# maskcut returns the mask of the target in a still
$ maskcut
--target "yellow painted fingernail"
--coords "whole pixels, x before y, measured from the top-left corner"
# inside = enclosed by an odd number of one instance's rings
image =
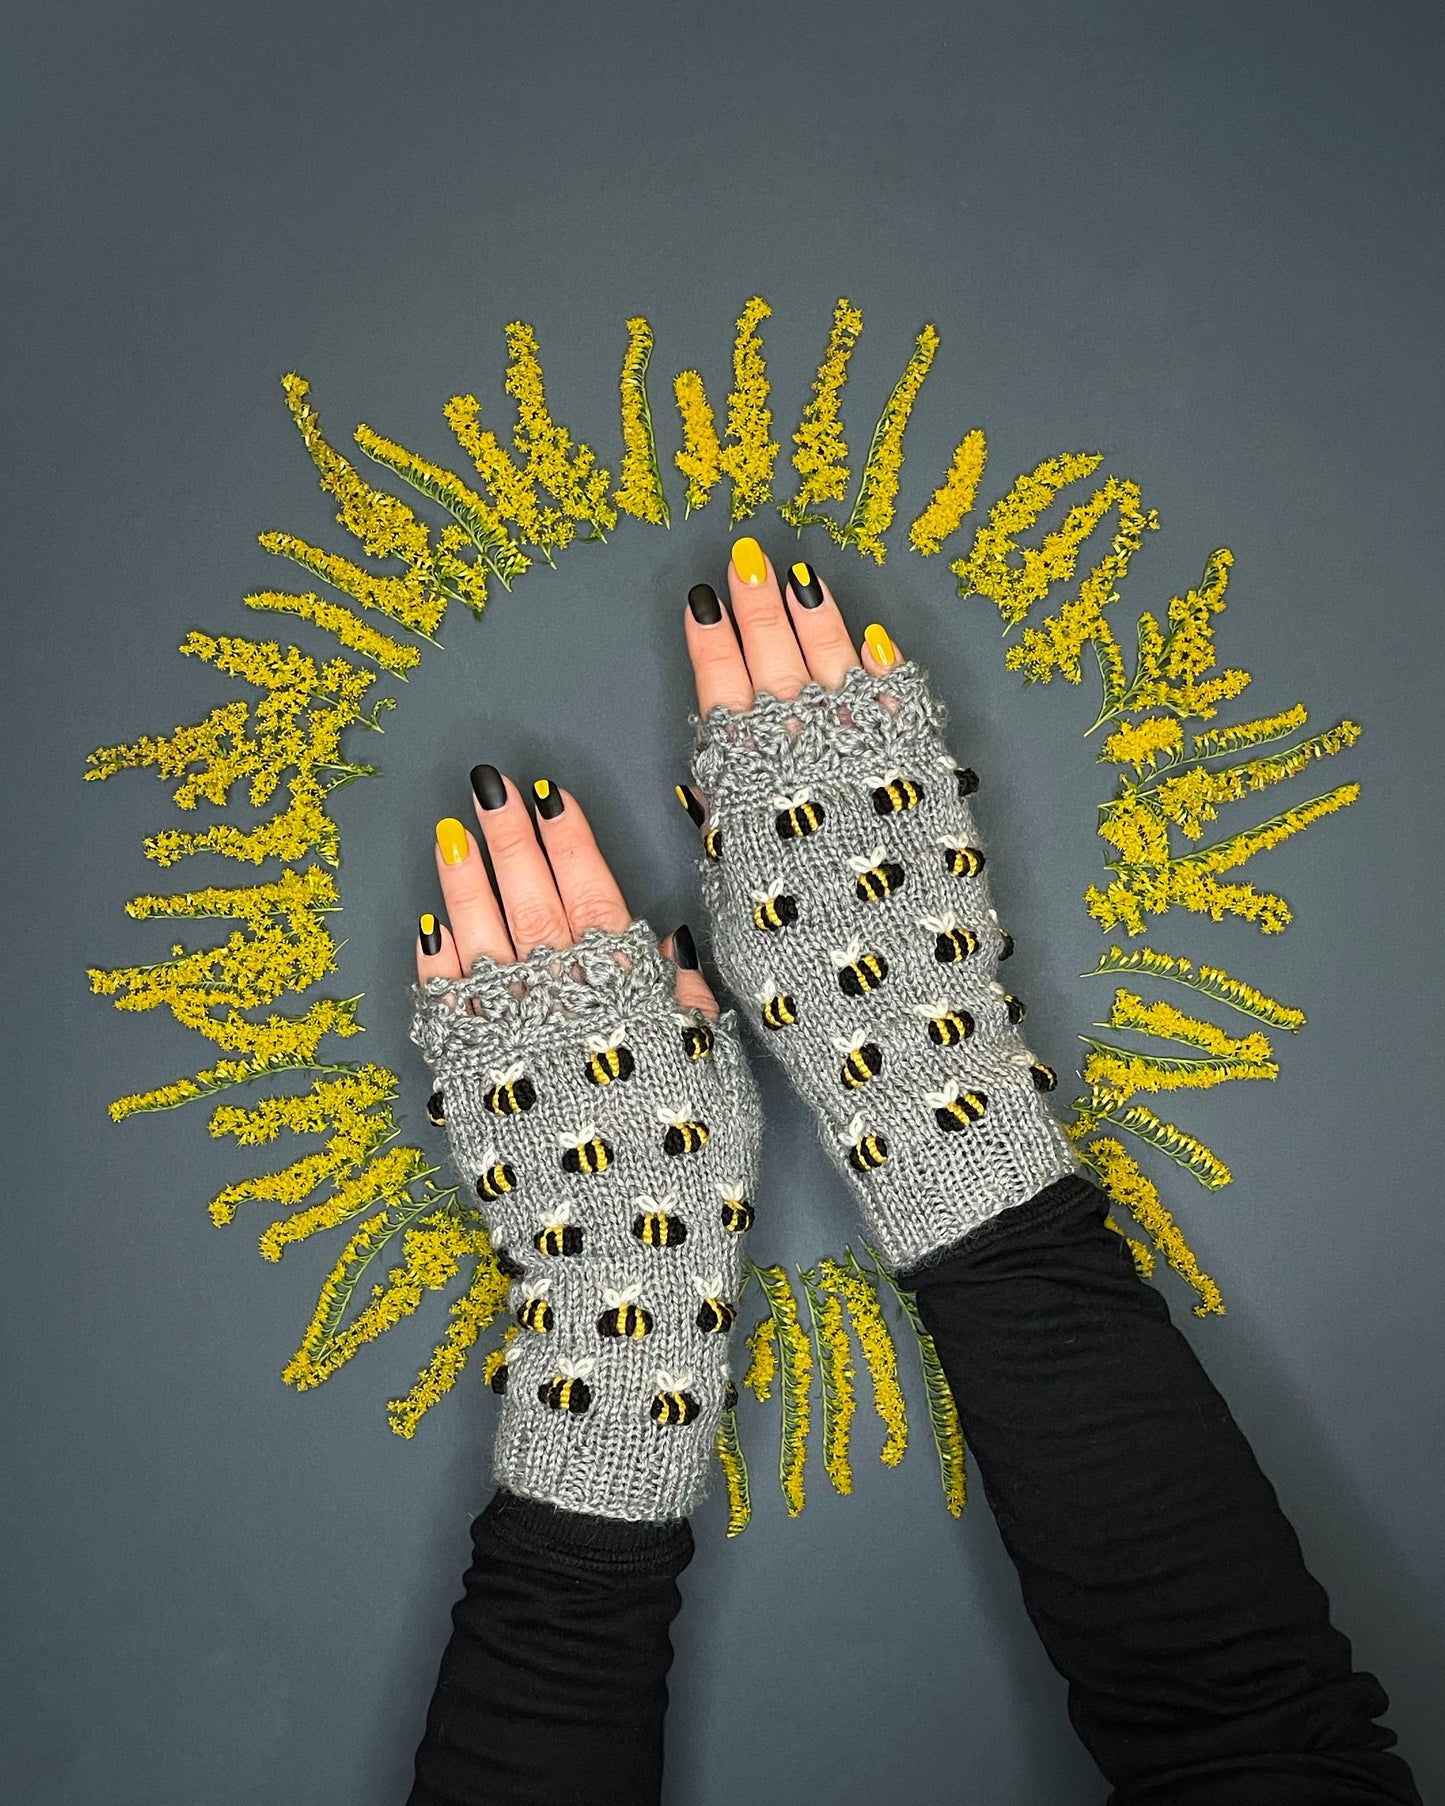
[[[740,578],[751,587],[763,582],[767,575],[766,559],[759,542],[751,536],[744,536],[735,541],[732,548],[732,564]]]
[[[455,818],[444,818],[436,824],[436,840],[445,863],[452,865],[464,862],[470,853],[466,830],[461,821]]]
[[[898,654],[887,632],[881,624],[875,622],[866,628],[864,637],[866,645],[877,664],[885,668],[890,667],[897,662]]]
[[[550,781],[544,778],[535,780],[532,787],[538,813],[543,819],[550,820],[555,819],[563,810],[563,800]]]

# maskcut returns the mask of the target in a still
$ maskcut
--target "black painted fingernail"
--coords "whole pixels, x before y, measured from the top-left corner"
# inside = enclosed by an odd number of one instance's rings
[[[674,962],[680,970],[697,971],[700,965],[693,936],[688,926],[684,924],[676,929],[672,937],[673,955]]]
[[[701,804],[691,790],[686,786],[680,784],[675,786],[675,794],[696,826],[701,829],[706,819],[706,813]]]
[[[812,609],[822,604],[824,595],[816,573],[811,565],[803,561],[792,563],[789,572],[789,586],[800,605],[806,609]]]
[[[470,780],[477,801],[484,810],[493,810],[503,807],[508,799],[504,780],[496,768],[489,764],[479,764],[471,769]]]
[[[535,781],[532,788],[537,811],[544,819],[553,820],[563,812],[564,804],[561,794],[549,780],[540,779]]]
[[[441,951],[442,941],[439,922],[434,914],[430,912],[420,914],[418,931],[422,952],[433,957]]]
[[[689,609],[698,625],[709,626],[719,623],[722,618],[722,607],[716,592],[710,584],[700,582],[689,591],[687,600]]]

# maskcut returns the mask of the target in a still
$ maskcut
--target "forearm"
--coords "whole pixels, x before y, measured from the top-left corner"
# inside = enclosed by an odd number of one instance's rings
[[[669,1630],[681,1602],[675,1579],[693,1557],[692,1535],[686,1519],[664,1524],[631,1523],[563,1512],[502,1490],[473,1525],[474,1558],[459,1601],[419,1750],[409,1806],[644,1806],[660,1799],[667,1672],[673,1659]]]
[[[1374,1676],[1353,1671],[1349,1641],[1330,1624],[1327,1595],[1306,1569],[1298,1540],[1240,1429],[1153,1287],[1138,1281],[1124,1241],[1104,1225],[1104,1195],[1083,1179],[1069,1178],[972,1234],[946,1263],[909,1276],[959,1405],[962,1425],[1034,1623],[1052,1661],[1069,1682],[1071,1721],[1125,1806],[1229,1800],[1235,1806],[1366,1806],[1366,1802],[1420,1802],[1405,1764],[1388,1751],[1395,1734],[1374,1722],[1389,1702]]]

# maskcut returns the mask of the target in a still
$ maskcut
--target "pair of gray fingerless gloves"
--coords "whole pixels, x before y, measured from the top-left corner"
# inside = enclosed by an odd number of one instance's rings
[[[602,1517],[657,1521],[686,1517],[707,1491],[718,1418],[737,1398],[730,1371],[746,1230],[752,1224],[761,1116],[732,1010],[715,1021],[678,1004],[675,968],[640,920],[620,933],[590,931],[571,949],[540,949],[514,966],[479,957],[468,977],[416,986],[412,1036],[430,1067],[460,1183],[480,1201],[499,1260],[512,1277],[516,1335],[507,1348],[494,1477],[514,1493]],[[693,773],[708,806],[700,865],[718,967],[740,1006],[816,1113],[822,1138],[855,1197],[870,1239],[895,1274],[932,1262],[990,1218],[1029,1199],[1076,1165],[1066,1138],[1043,1099],[1054,1075],[1032,1056],[1019,1031],[1023,1010],[995,976],[1012,947],[990,904],[985,857],[968,800],[978,781],[946,749],[943,712],[919,666],[905,662],[880,679],[857,667],[836,692],[812,684],[787,702],[763,693],[743,714],[716,709],[698,723]]]

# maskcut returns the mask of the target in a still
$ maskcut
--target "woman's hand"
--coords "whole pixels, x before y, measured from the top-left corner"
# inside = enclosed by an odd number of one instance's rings
[[[459,819],[448,817],[437,823],[434,853],[446,920],[428,911],[420,916],[416,955],[418,980],[464,977],[481,954],[506,964],[525,958],[538,946],[567,949],[589,928],[621,933],[633,919],[576,799],[544,778],[533,785],[535,824],[516,785],[489,764],[472,768],[473,807],[493,869],[490,879],[476,838]],[[698,968],[692,934],[684,925],[661,942],[662,951],[678,965],[677,995],[681,1004],[717,1017],[718,1007]]]

